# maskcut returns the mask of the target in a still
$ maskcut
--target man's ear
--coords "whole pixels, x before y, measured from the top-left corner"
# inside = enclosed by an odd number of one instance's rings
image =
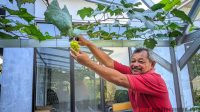
[[[156,62],[154,61],[152,61],[152,67],[155,67]]]

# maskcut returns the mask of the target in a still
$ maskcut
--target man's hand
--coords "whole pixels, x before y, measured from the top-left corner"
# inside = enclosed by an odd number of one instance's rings
[[[90,43],[90,41],[86,40],[82,35],[78,35],[80,36],[76,37],[77,42],[78,40],[79,45],[84,46],[88,46]]]
[[[91,61],[92,61],[86,53],[79,50],[79,52],[77,52],[72,49],[70,49],[71,52],[70,53],[73,58],[79,63],[85,66],[88,66]]]

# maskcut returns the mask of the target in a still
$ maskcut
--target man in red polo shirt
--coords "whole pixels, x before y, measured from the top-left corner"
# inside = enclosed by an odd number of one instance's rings
[[[159,74],[155,73],[154,68],[155,62],[151,57],[149,53],[148,49],[143,48],[139,48],[134,51],[131,59],[131,63],[130,67],[121,64],[111,58],[105,53],[99,49],[93,44],[89,41],[85,39],[81,36],[77,38],[80,45],[87,46],[99,62],[105,65],[105,66],[100,65],[96,63],[89,58],[87,54],[81,51],[77,52],[71,49],[71,54],[74,59],[79,63],[89,68],[95,72],[106,80],[115,84],[119,86],[124,86],[122,87],[128,88],[129,94],[129,98],[131,102],[133,109],[134,112],[172,112],[172,108],[170,102],[167,88],[165,83],[161,76]]]

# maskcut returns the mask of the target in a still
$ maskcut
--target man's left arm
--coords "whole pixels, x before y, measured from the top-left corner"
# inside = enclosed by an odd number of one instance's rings
[[[117,85],[122,86],[126,88],[129,88],[129,83],[128,79],[126,75],[119,72],[119,71],[106,67],[102,65],[100,65],[91,60],[87,54],[81,51],[77,52],[72,49],[71,48],[71,52],[70,52],[72,57],[79,63],[89,68],[94,71],[99,75],[104,78],[104,79]]]
[[[86,66],[97,73],[99,75],[105,79],[106,80],[115,84],[119,86],[123,86],[123,87],[127,88],[131,87],[129,86],[129,82],[128,79],[126,75],[121,73],[116,70],[100,65],[92,61],[91,62],[90,61],[88,65],[86,65]]]

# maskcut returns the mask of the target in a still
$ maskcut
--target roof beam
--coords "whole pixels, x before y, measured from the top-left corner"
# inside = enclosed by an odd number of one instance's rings
[[[167,70],[172,73],[171,63],[166,60],[160,56],[156,53],[152,51],[150,52],[153,57],[153,58],[156,62],[157,63],[159,64]]]
[[[33,39],[4,39],[0,39],[0,48],[11,47],[21,47],[25,48],[30,47],[70,47],[69,40],[67,39],[54,39],[42,41],[40,41]],[[134,47],[143,46],[144,40],[91,40],[93,43],[99,47]],[[158,47],[169,47],[170,45],[168,40],[159,40],[157,46]]]
[[[200,30],[198,30],[196,31],[186,35],[183,37],[183,41],[182,44],[185,43],[191,42],[195,40],[196,39],[200,38],[199,35],[200,37]]]
[[[84,0],[88,2],[89,2],[102,4],[107,5],[111,5],[111,4],[115,5],[119,5],[117,6],[122,5],[113,1],[105,0]]]
[[[149,8],[151,8],[154,4],[155,3],[151,1],[153,0],[140,0]]]
[[[69,60],[68,62],[66,61],[57,60],[55,59],[44,58],[42,59],[46,61],[49,62],[47,61],[54,62],[61,62],[59,63],[69,64]],[[39,59],[41,58],[36,58]]]

